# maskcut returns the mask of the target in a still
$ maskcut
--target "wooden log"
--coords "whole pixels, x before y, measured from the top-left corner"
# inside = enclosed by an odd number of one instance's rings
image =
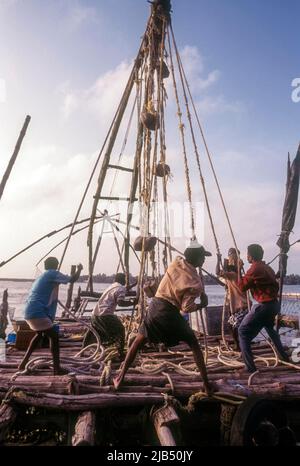
[[[171,429],[174,425],[178,425],[180,421],[178,416],[175,410],[172,406],[167,405],[154,411],[152,417],[154,425],[158,438],[160,442],[161,446],[176,446],[176,442]]]
[[[7,390],[12,386],[29,391],[40,393],[52,393],[70,395],[79,393],[79,387],[75,377],[67,375],[63,376],[18,376],[13,382],[11,379],[12,374],[7,374],[6,376],[0,373],[0,388]]]
[[[5,341],[6,335],[6,329],[8,325],[8,321],[7,317],[8,311],[8,291],[6,288],[3,293],[2,303],[0,306],[0,339],[4,339]]]
[[[100,397],[99,394],[92,394],[76,396],[64,395],[32,393],[25,393],[23,390],[12,392],[11,398],[14,403],[23,405],[39,407],[50,409],[69,411],[87,411],[96,409],[126,407],[150,405],[163,403],[163,396],[157,393],[153,394],[147,393],[135,393],[133,392],[129,394],[126,393],[104,394]]]
[[[74,286],[74,282],[70,282],[67,293],[67,298],[65,306],[68,310],[71,307],[73,290]],[[76,271],[76,266],[74,265],[71,266],[71,271],[70,276],[71,276],[75,275]],[[63,310],[61,316],[63,319],[67,314],[66,310]]]
[[[134,387],[130,386],[121,386],[119,393],[132,393],[133,391],[136,393],[158,393],[158,394],[162,393],[166,393],[170,391],[168,388],[162,387],[156,387],[151,385],[147,386],[135,386]],[[109,385],[103,386],[96,385],[92,384],[80,383],[79,386],[79,394],[106,393],[114,393],[114,387]]]
[[[6,403],[4,403],[0,408],[0,445],[3,441],[6,433],[9,428],[14,422],[17,416],[17,412],[16,411],[10,404]]]
[[[72,446],[91,446],[95,445],[95,429],[96,419],[95,412],[87,411],[80,414],[76,423],[75,428],[75,433],[72,438]]]

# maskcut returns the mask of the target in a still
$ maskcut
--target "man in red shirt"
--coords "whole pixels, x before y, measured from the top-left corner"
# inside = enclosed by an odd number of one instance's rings
[[[242,291],[250,290],[253,297],[258,303],[253,305],[251,310],[244,318],[239,328],[239,341],[242,354],[247,370],[251,373],[256,372],[251,346],[251,342],[263,328],[265,328],[277,351],[281,359],[285,361],[290,361],[283,347],[278,333],[274,328],[275,318],[281,308],[277,299],[279,288],[275,274],[272,268],[267,265],[262,261],[264,252],[263,248],[257,244],[252,244],[248,246],[248,255],[247,259],[251,266],[245,275],[239,282],[239,286]]]

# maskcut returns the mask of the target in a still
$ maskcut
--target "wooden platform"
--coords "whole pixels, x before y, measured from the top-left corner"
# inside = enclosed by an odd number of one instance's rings
[[[236,408],[250,396],[256,395],[266,399],[296,402],[300,409],[300,371],[295,367],[289,367],[280,363],[275,366],[276,361],[271,347],[265,341],[252,346],[259,370],[250,380],[237,353],[230,353],[223,345],[221,336],[207,337],[208,357],[207,363],[209,378],[214,385],[215,393],[213,398],[207,399],[203,394],[203,387],[200,375],[196,373],[192,355],[187,346],[182,344],[169,350],[165,348],[145,347],[143,352],[138,355],[134,364],[127,373],[123,386],[117,391],[113,388],[112,379],[119,369],[120,363],[117,358],[85,367],[86,373],[79,367],[69,362],[81,348],[84,328],[81,324],[60,320],[60,345],[62,362],[67,358],[68,364],[62,364],[72,370],[70,374],[63,376],[53,376],[49,367],[45,366],[28,375],[20,375],[13,380],[14,375],[24,353],[11,346],[7,348],[7,361],[0,363],[0,399],[6,398],[10,406],[16,406],[20,409],[31,407],[65,415],[69,413],[80,417],[85,412],[94,413],[100,410],[140,410],[164,406],[169,399],[188,410],[202,400],[211,404],[226,405]],[[42,348],[33,353],[33,357],[45,357],[51,360],[50,349]],[[205,348],[203,336],[198,335],[201,346]]]

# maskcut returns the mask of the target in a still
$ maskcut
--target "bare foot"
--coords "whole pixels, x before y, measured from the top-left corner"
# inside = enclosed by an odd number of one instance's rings
[[[218,387],[214,384],[211,382],[207,382],[205,383],[204,384],[204,388],[207,395],[208,396],[210,397],[213,396],[214,392],[216,392],[218,389]]]
[[[119,376],[118,376],[114,378],[113,379],[113,384],[115,389],[118,390],[121,384],[123,379]]]

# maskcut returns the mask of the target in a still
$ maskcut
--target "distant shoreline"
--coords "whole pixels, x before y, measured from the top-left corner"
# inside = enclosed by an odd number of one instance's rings
[[[0,278],[0,281],[5,281],[22,282],[33,282],[34,280],[35,279],[31,279],[15,278]]]

